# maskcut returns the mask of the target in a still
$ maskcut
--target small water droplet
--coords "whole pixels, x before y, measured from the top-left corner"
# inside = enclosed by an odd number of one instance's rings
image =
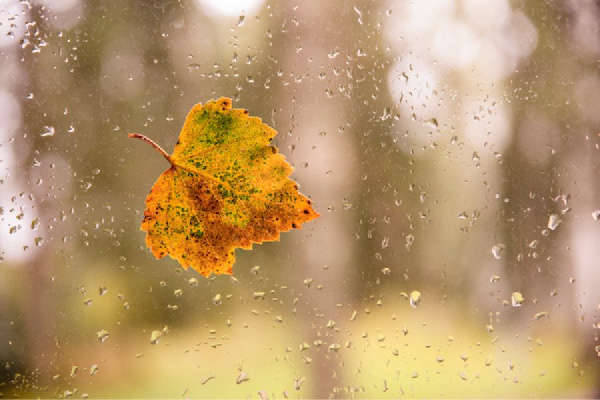
[[[439,125],[439,123],[437,119],[435,118],[431,118],[427,120],[426,120],[424,124],[432,128],[437,128]]]
[[[109,332],[103,329],[97,332],[97,337],[100,342],[104,342],[108,339],[109,335]]]
[[[303,383],[304,383],[306,379],[303,375],[302,377],[296,378],[294,380],[294,389],[296,390],[300,390]]]
[[[548,220],[548,225],[547,223],[548,228],[555,231],[562,221],[562,220],[558,214],[551,214]]]
[[[498,244],[497,244],[492,247],[491,251],[493,255],[496,259],[500,259],[501,258],[501,254],[504,250],[505,249],[505,245],[500,243]]]
[[[416,308],[420,303],[422,299],[422,296],[420,292],[415,290],[410,293],[409,299],[410,305],[414,308]]]
[[[388,247],[389,243],[389,236],[384,236],[384,237],[381,244],[381,248],[384,249],[387,247]]]
[[[44,126],[40,135],[40,136],[45,137],[50,136],[54,136],[55,132],[55,128],[52,126]]]
[[[177,297],[181,297],[183,293],[183,290],[181,289],[178,289],[174,290],[174,296]]]
[[[600,210],[595,210],[597,211],[592,212],[592,214],[591,214],[593,219],[597,221],[600,220]]]
[[[216,294],[213,298],[212,300],[213,304],[217,305],[217,306],[222,304],[222,296],[220,294]]]
[[[545,317],[547,318],[549,315],[549,313],[545,311],[541,311],[543,312],[539,312],[534,315],[534,320],[538,320]]]
[[[243,372],[241,372],[236,379],[236,384],[240,384],[249,380],[250,379],[247,373]]]
[[[501,276],[496,275],[492,275],[490,278],[490,282],[493,283],[499,282],[501,278],[499,277]]]
[[[265,296],[265,292],[263,291],[255,291],[257,292],[253,292],[253,296],[254,300],[264,300]]]
[[[44,241],[45,240],[41,237],[35,237],[34,240],[35,246],[40,247],[38,246],[42,246],[42,245]]]
[[[90,368],[90,375],[94,375],[98,372],[99,368],[97,364],[93,364]]]
[[[244,25],[245,21],[245,17],[244,15],[240,15],[236,25],[237,26],[239,27]]]
[[[391,108],[389,107],[384,107],[382,116],[379,118],[383,121],[384,121],[390,118],[392,114],[391,112]]]
[[[414,242],[415,238],[416,237],[412,234],[410,234],[405,237],[406,242],[406,246],[407,250],[410,250],[410,248]]]
[[[523,295],[519,292],[513,292],[511,295],[511,302],[513,307],[518,307],[522,306],[524,299]]]
[[[151,344],[154,345],[158,344],[163,337],[164,336],[164,332],[160,330],[154,330],[153,332],[152,330],[150,341]]]

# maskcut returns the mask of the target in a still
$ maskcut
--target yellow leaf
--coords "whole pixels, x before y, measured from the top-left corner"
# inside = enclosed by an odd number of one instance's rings
[[[170,162],[171,167],[158,178],[147,197],[141,229],[147,232],[146,242],[156,259],[168,255],[178,261],[186,269],[190,266],[204,276],[215,274],[232,274],[235,248],[250,249],[253,243],[279,240],[280,232],[300,227],[303,223],[320,216],[313,210],[311,200],[298,192],[298,185],[288,177],[293,169],[269,142],[277,133],[258,118],[249,116],[246,110],[232,108],[232,99],[222,98],[195,106],[189,112],[171,157],[154,142],[140,134],[129,134],[130,137],[139,138],[151,144]]]

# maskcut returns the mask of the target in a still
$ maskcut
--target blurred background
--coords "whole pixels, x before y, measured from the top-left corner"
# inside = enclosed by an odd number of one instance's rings
[[[0,391],[4,397],[297,398],[600,397],[600,13],[600,3],[590,0],[527,1],[521,0],[342,1],[204,0],[0,0]],[[149,136],[171,153],[188,110],[195,104],[226,96],[280,132],[274,141],[295,169],[293,177],[323,216],[273,242],[238,252],[233,275],[205,278],[167,258],[157,261],[146,248],[140,226],[146,194],[168,163],[148,145],[126,138],[130,131]]]

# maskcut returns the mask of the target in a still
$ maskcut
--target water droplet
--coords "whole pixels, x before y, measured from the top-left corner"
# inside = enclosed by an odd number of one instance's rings
[[[410,234],[405,237],[406,242],[406,246],[407,250],[410,250],[410,248],[414,242],[415,238],[416,237],[412,234]]]
[[[302,342],[300,345],[300,351],[304,351],[310,349],[311,345],[305,342]]]
[[[391,108],[389,107],[384,107],[382,116],[379,118],[383,121],[384,121],[390,118],[392,114],[391,112]]]
[[[31,223],[31,229],[33,230],[37,230],[38,227],[40,222],[39,218],[35,218]]]
[[[98,372],[99,368],[97,364],[93,364],[90,368],[90,375],[94,375]]]
[[[42,237],[35,237],[34,240],[35,246],[39,247],[40,246],[42,245],[44,241]]]
[[[499,277],[501,276],[496,275],[492,275],[490,278],[490,282],[493,283],[499,282],[501,278]]]
[[[296,378],[294,380],[294,389],[299,391],[302,385],[306,380],[306,379],[303,375],[302,377]]]
[[[597,211],[592,212],[592,214],[591,214],[593,219],[597,221],[600,220],[600,210],[595,210]]]
[[[55,128],[52,126],[44,126],[40,135],[40,136],[45,137],[50,136],[54,136],[55,132]]]
[[[438,120],[435,118],[431,118],[426,121],[425,120],[425,125],[430,127],[433,128],[437,128],[439,125]]]
[[[388,247],[389,243],[389,236],[384,236],[384,237],[381,244],[382,249],[386,249],[384,248]]]
[[[97,332],[97,337],[100,342],[104,342],[108,339],[109,335],[109,332],[103,329]]]
[[[197,287],[199,282],[198,282],[197,278],[190,278],[188,281],[188,285],[191,287]]]
[[[336,48],[329,53],[328,52],[328,57],[331,59],[333,59],[339,55],[339,50],[340,49]]]
[[[521,307],[524,300],[524,298],[520,292],[513,292],[511,295],[511,302],[513,307]]]
[[[250,379],[247,373],[243,372],[240,372],[240,373],[236,379],[236,384],[240,384],[249,380]]]
[[[534,315],[534,319],[537,320],[542,319],[540,318],[546,317],[546,319],[549,315],[549,313],[545,311],[541,311],[543,312],[539,312]]]
[[[500,259],[501,258],[501,254],[504,250],[506,246],[505,245],[500,243],[501,244],[497,244],[492,247],[491,251],[493,255],[496,259]]]
[[[548,220],[548,228],[555,231],[562,221],[562,220],[558,214],[551,214]]]
[[[164,332],[159,330],[154,330],[153,332],[152,330],[150,341],[151,344],[154,345],[158,344],[164,335]]]
[[[177,297],[181,297],[183,293],[182,289],[177,289],[175,290],[174,291],[174,296]]]
[[[253,296],[254,300],[264,300],[265,296],[265,292],[259,291],[255,292],[253,292]]]
[[[213,304],[217,305],[217,306],[222,304],[222,296],[219,294],[217,294],[213,297],[212,302],[213,300]]]
[[[410,305],[414,308],[416,308],[418,306],[422,299],[422,296],[420,292],[415,290],[410,293],[409,299]]]
[[[245,21],[245,17],[244,15],[240,15],[236,25],[237,26],[239,27],[244,25]]]

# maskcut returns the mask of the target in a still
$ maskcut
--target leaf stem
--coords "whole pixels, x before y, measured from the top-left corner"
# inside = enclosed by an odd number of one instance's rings
[[[147,137],[144,135],[136,133],[130,133],[129,132],[128,137],[133,138],[137,138],[149,144],[153,147],[173,166],[175,166],[175,165],[170,156],[165,151],[165,150],[152,140]]]

